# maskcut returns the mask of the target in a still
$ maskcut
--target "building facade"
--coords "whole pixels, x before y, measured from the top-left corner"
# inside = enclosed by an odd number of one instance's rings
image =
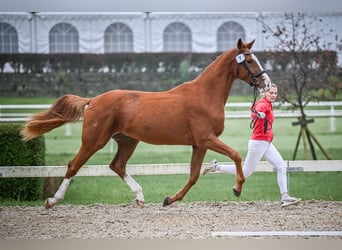
[[[256,39],[253,50],[260,51],[274,49],[275,41],[273,37],[268,37],[262,32],[263,26],[258,19],[262,19],[271,26],[276,27],[284,18],[284,13],[261,13],[257,12],[229,13],[184,13],[149,12],[85,13],[74,13],[70,12],[64,13],[43,12],[35,13],[0,12],[0,55],[6,53],[96,53],[94,54],[129,52],[135,53],[154,52],[180,52],[207,53],[224,51],[235,46],[238,37],[248,41]],[[327,35],[323,36],[331,50],[338,50],[338,43],[335,35],[342,37],[342,12],[334,13],[308,13],[315,18],[323,21],[310,27],[318,32],[327,31]],[[328,35],[330,29],[335,32]]]

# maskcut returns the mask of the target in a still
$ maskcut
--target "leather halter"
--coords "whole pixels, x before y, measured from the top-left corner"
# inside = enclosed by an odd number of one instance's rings
[[[255,55],[253,53],[249,52],[247,53],[243,53],[237,54],[236,59],[238,65],[243,65],[245,69],[246,69],[250,79],[251,80],[249,84],[251,86],[257,86],[258,80],[257,78],[261,75],[267,72],[261,67],[261,66],[257,60],[257,63],[261,69],[258,73],[254,74],[252,73],[247,65],[245,57],[245,55]],[[252,57],[253,60],[253,56]]]

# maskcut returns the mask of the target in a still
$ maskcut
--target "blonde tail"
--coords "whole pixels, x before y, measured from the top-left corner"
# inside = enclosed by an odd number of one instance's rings
[[[91,98],[84,98],[74,95],[64,95],[55,102],[51,108],[44,112],[34,115],[25,125],[21,132],[23,140],[27,141],[46,133],[50,131],[55,128],[59,127],[65,123],[74,122],[80,119],[84,112],[85,107],[89,102]]]

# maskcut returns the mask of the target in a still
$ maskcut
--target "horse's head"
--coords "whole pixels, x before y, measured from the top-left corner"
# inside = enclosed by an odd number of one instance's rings
[[[255,55],[250,51],[256,39],[248,43],[245,42],[240,38],[237,43],[237,50],[236,61],[238,65],[237,68],[237,74],[238,78],[247,82],[252,86],[257,87],[261,92],[270,87],[271,83],[271,79],[261,65],[259,61]]]

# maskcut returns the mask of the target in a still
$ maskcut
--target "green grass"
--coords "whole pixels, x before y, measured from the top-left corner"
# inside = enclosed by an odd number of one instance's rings
[[[196,184],[192,188],[181,202],[210,201],[214,202],[223,201],[253,201],[264,200],[277,201],[280,199],[278,186],[276,180],[276,173],[264,173],[256,172],[246,180],[241,197],[237,198],[232,194],[231,189],[235,182],[235,177],[228,174],[210,174],[205,176],[201,176]],[[126,204],[130,203],[135,199],[135,195],[131,192],[126,184],[118,177],[74,177],[68,189],[64,200],[59,204],[72,204],[77,205],[81,204],[85,205],[98,203],[103,204]],[[304,200],[325,200],[342,201],[342,188],[341,184],[342,176],[342,172],[311,172],[309,173],[291,173],[289,179],[289,188],[291,195],[300,197]],[[188,175],[156,175],[154,176],[134,176],[134,178],[143,188],[146,203],[161,203],[166,196],[172,195],[185,185],[188,179]],[[40,200],[32,202],[0,201],[0,205],[19,205],[42,206],[44,201]]]
[[[33,98],[27,97],[0,97],[0,104],[8,104],[6,105],[14,104],[52,104],[58,98],[51,98],[37,97]]]
[[[81,142],[81,130],[82,122],[72,124],[72,136],[65,136],[65,126],[61,127],[54,130],[45,135],[47,148],[46,161],[47,165],[65,165],[72,159],[79,149]],[[187,146],[157,146],[140,142],[138,146],[128,163],[133,164],[164,163],[185,163],[190,161],[191,155],[191,147]],[[323,147],[334,160],[342,160],[342,118],[336,118],[336,124],[337,132],[331,133],[329,126],[329,119],[323,118],[316,118],[314,123],[309,125],[309,128]],[[225,130],[220,139],[230,146],[237,150],[244,159],[247,151],[247,145],[251,132],[248,119],[232,119],[225,122]],[[276,120],[274,124],[275,138],[273,142],[280,152],[285,160],[292,160],[293,153],[299,130],[297,126],[293,127],[290,123],[294,120],[290,118],[282,118]],[[110,163],[116,151],[116,144],[113,143],[112,154],[110,141],[105,147],[88,160],[87,164],[106,165]],[[231,161],[227,157],[208,150],[205,160],[207,162],[216,157],[220,161]],[[305,160],[302,140],[297,155],[297,160]],[[315,145],[317,157],[322,160],[326,159],[320,150],[317,145]]]
[[[234,177],[227,174],[216,174],[200,177],[198,181],[184,198],[183,202],[200,201],[237,201],[270,200],[274,201],[279,199],[278,188],[275,173],[263,173],[255,172],[245,183],[243,193],[240,199],[235,198],[230,191],[235,182]],[[132,201],[135,197],[124,182],[119,177],[79,177],[75,176],[66,194],[65,199],[61,204],[93,204],[97,203],[112,204],[126,204]],[[305,199],[342,200],[342,172],[332,172],[306,173],[290,173],[290,191],[292,195]],[[78,150],[81,142],[81,132],[82,122],[72,124],[72,136],[65,136],[65,127],[58,128],[46,134],[46,165],[65,165],[74,157]],[[191,146],[158,146],[140,143],[128,164],[168,163],[186,163],[190,161],[191,155]],[[172,195],[184,186],[188,178],[188,175],[166,175],[164,176],[135,176],[136,181],[143,187],[146,203],[161,203],[165,196]],[[330,132],[330,123],[328,118],[316,118],[314,123],[309,125],[310,130],[333,159],[342,160],[342,118],[338,117],[336,121],[337,132]],[[248,140],[250,136],[249,119],[231,119],[225,121],[225,130],[220,139],[238,151],[244,159],[246,154]],[[275,138],[274,143],[285,160],[291,160],[299,130],[298,126],[294,127],[290,124],[296,119],[290,118],[278,118],[274,124]],[[116,146],[114,142],[113,149],[114,153],[109,152],[112,144],[108,143],[103,149],[90,158],[87,164],[108,165],[111,161],[116,151]],[[5,201],[0,199],[0,205],[43,205],[43,200],[30,202]],[[208,150],[205,160],[206,163],[215,158],[222,162],[231,161],[227,157]],[[297,160],[305,159],[302,142],[297,155]],[[316,152],[319,159],[325,158],[316,145]],[[53,103],[42,98],[40,103]],[[17,99],[11,104],[21,103]],[[4,103],[4,98],[0,98],[0,103]],[[27,99],[25,103],[32,103]]]

